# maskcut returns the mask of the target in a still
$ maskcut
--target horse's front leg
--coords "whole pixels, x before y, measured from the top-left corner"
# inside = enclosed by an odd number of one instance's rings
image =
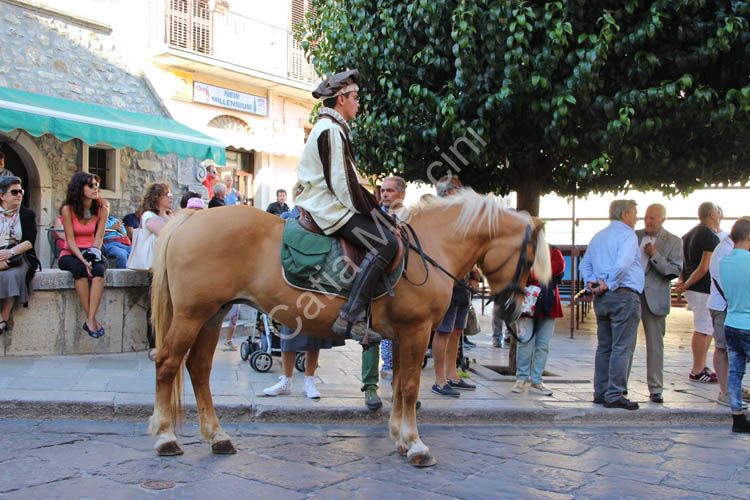
[[[419,437],[416,421],[416,406],[419,390],[422,364],[429,341],[429,327],[414,330],[409,334],[399,336],[400,371],[399,376],[402,408],[401,412],[400,439],[397,446],[407,450],[407,456],[413,465],[419,467],[429,467],[437,463],[428,448]]]
[[[201,437],[210,443],[213,452],[219,454],[232,454],[237,452],[230,438],[222,429],[217,418],[210,389],[210,376],[213,358],[220,334],[222,320],[228,310],[223,308],[203,325],[191,349],[186,363],[194,390],[199,416]]]
[[[395,340],[391,343],[392,353],[392,364],[393,374],[392,381],[393,397],[391,414],[389,420],[389,432],[391,437],[396,443],[397,450],[400,454],[405,456],[409,450],[401,440],[401,425],[403,406],[402,398],[400,370],[399,341]]]

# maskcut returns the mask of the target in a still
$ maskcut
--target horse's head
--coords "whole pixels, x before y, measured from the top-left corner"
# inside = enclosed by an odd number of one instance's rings
[[[497,235],[491,239],[486,252],[478,263],[488,281],[492,295],[491,299],[494,303],[494,315],[503,319],[508,326],[517,321],[521,314],[521,304],[524,297],[524,286],[531,271],[540,283],[547,283],[551,277],[551,269],[549,251],[544,235],[543,222],[538,219],[532,219],[522,214],[512,217],[505,217]]]

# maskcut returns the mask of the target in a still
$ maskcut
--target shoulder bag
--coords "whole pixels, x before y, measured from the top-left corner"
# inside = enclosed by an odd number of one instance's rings
[[[145,227],[145,222],[142,221],[141,227],[134,229],[133,234],[131,252],[126,265],[128,269],[139,271],[146,271],[150,272],[152,268],[154,257],[154,246],[157,236]]]

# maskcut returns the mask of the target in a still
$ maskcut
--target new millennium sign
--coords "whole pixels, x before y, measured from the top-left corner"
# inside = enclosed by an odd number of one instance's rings
[[[255,114],[263,116],[267,116],[267,100],[266,98],[253,95],[200,82],[193,81],[193,101],[216,106],[232,109],[238,111]]]

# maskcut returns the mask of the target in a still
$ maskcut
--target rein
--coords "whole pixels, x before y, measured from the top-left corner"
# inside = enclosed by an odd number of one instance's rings
[[[532,264],[525,256],[525,251],[530,243],[536,252],[536,242],[531,240],[531,227],[527,224],[523,242],[520,247],[519,258],[512,282],[500,291],[488,297],[487,303],[502,303],[503,311],[507,311],[511,306],[516,294],[525,294],[524,288],[518,284],[521,274],[531,268]],[[452,274],[431,257],[425,253],[416,233],[410,224],[402,222],[402,226],[407,228],[403,232],[403,241],[410,249],[415,251],[419,254],[425,270],[425,279],[420,283],[416,283],[410,280],[407,274],[409,251],[406,251],[403,275],[407,282],[415,286],[422,286],[427,282],[429,275],[429,269],[428,262],[448,276],[462,288],[472,293],[475,291]],[[533,339],[536,329],[533,330],[531,336],[523,342],[518,336],[515,329],[506,319],[506,326],[513,337],[520,343],[528,343]],[[513,256],[509,256],[499,266],[484,274],[488,277],[503,268]],[[410,242],[412,237],[415,243]]]

